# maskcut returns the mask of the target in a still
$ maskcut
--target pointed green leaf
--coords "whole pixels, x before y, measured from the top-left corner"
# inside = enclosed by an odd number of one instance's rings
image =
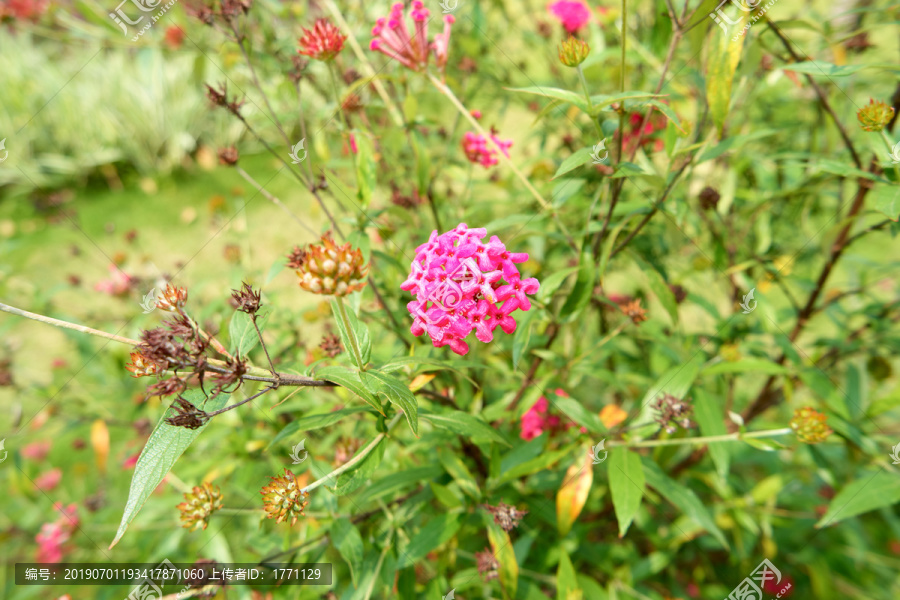
[[[814,527],[819,528],[836,523],[842,520],[883,507],[891,506],[900,502],[900,478],[893,472],[882,469],[875,472],[866,472],[857,479],[841,489],[831,501],[825,514]]]
[[[374,394],[363,382],[358,371],[346,367],[338,366],[329,366],[316,369],[315,376],[319,379],[335,383],[350,390],[365,401],[383,416],[385,416],[384,410],[381,403]]]
[[[406,384],[391,376],[377,371],[371,371],[363,374],[369,390],[379,395],[383,395],[393,404],[403,412],[410,427],[414,434],[418,436],[418,407],[416,399]]]
[[[619,538],[624,536],[637,513],[644,493],[645,478],[641,461],[639,455],[623,448],[610,452],[608,463],[609,482],[612,499],[619,526]]]

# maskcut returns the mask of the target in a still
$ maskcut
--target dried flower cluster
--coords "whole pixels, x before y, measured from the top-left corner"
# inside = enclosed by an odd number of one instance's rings
[[[270,477],[271,481],[268,485],[264,486],[260,492],[263,496],[264,506],[267,513],[267,518],[275,518],[277,523],[289,520],[292,527],[300,516],[304,515],[303,511],[308,502],[309,493],[301,489],[293,472],[285,468],[283,477]]]
[[[261,306],[261,293],[253,290],[251,285],[243,281],[241,290],[232,290],[232,296],[236,310],[251,315],[257,314]]]
[[[339,29],[326,19],[318,19],[312,29],[302,28],[303,36],[299,38],[299,54],[305,55],[317,60],[328,61],[333,59],[342,49],[347,36],[342,34]]]
[[[800,441],[810,444],[815,444],[825,441],[833,432],[826,423],[827,418],[825,414],[819,412],[810,407],[804,407],[795,410],[793,417],[790,422],[790,426],[794,431]]]
[[[440,235],[433,230],[428,242],[417,247],[409,276],[401,285],[401,289],[411,292],[416,298],[406,306],[414,318],[411,332],[417,337],[427,332],[436,348],[449,345],[456,354],[464,355],[470,350],[465,338],[475,329],[477,340],[487,343],[493,341],[493,332],[498,327],[510,335],[516,328],[516,321],[511,315],[517,308],[527,312],[532,306],[528,296],[538,292],[539,282],[534,278],[522,279],[515,264],[528,260],[528,254],[509,252],[497,236],[492,236],[487,244],[481,242],[488,232],[483,228],[469,229],[464,222],[454,229]]]
[[[377,19],[372,31],[373,38],[370,43],[370,49],[381,52],[390,58],[394,59],[408,68],[418,71],[427,67],[430,55],[434,54],[437,68],[443,72],[447,62],[451,27],[456,19],[451,15],[445,15],[443,32],[435,35],[432,42],[428,42],[428,22],[430,18],[430,12],[420,0],[413,0],[408,16],[414,22],[412,35],[403,14],[403,3],[399,2],[393,4],[389,16]]]
[[[181,515],[182,527],[193,530],[200,528],[206,530],[211,515],[222,507],[222,495],[218,487],[204,481],[201,486],[194,486],[190,492],[184,494],[185,501],[177,505]]]
[[[352,248],[350,242],[338,247],[328,233],[321,238],[321,244],[312,244],[305,250],[296,247],[288,256],[288,266],[295,269],[300,280],[299,284],[304,290],[318,294],[344,296],[365,287],[369,268],[365,263],[361,250]]]
[[[689,429],[694,426],[689,417],[692,413],[693,409],[688,400],[682,400],[670,394],[666,393],[653,404],[653,407],[658,413],[654,420],[663,427],[667,433],[674,433],[679,426],[685,429]]]
[[[479,164],[486,169],[499,163],[497,147],[502,151],[505,156],[509,157],[509,149],[513,144],[512,140],[503,140],[498,137],[493,129],[490,138],[493,143],[490,143],[485,136],[472,132],[468,132],[463,135],[462,146],[466,156],[469,161],[475,164]]]
[[[498,562],[489,548],[485,548],[483,552],[475,552],[476,566],[479,574],[485,582],[487,582],[498,577],[499,566]]]
[[[228,100],[227,83],[222,83],[219,89],[213,87],[205,83],[207,90],[207,98],[213,105],[226,108],[230,112],[236,116],[240,116],[239,110],[245,101],[236,99]]]
[[[640,299],[632,299],[619,305],[620,309],[630,318],[635,325],[647,320],[646,314],[646,310],[642,308]]]
[[[492,514],[494,518],[494,522],[508,532],[519,526],[521,519],[529,512],[526,510],[520,510],[513,506],[501,502],[496,506],[485,504],[480,506]]]

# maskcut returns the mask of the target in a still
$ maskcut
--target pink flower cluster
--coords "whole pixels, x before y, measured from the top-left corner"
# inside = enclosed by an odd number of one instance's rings
[[[564,431],[571,427],[573,423],[562,425],[559,416],[548,414],[548,407],[549,403],[546,397],[541,396],[537,402],[522,416],[521,423],[521,430],[520,435],[523,440],[529,441],[539,436],[548,430],[551,434]],[[568,395],[563,389],[555,389],[554,394],[560,397],[568,397]],[[586,428],[582,427],[579,431],[586,433]]]
[[[370,43],[370,49],[379,51],[409,68],[417,71],[426,67],[429,59],[430,51],[433,51],[438,69],[443,71],[447,62],[451,27],[456,19],[451,15],[445,15],[444,20],[444,28],[442,32],[435,35],[433,40],[429,45],[428,38],[428,23],[430,12],[420,0],[414,0],[408,15],[414,23],[414,33],[411,37],[403,12],[403,3],[399,2],[393,4],[389,16],[377,19],[376,24],[372,30],[373,39]]]
[[[565,29],[569,34],[573,34],[587,24],[590,19],[590,12],[587,6],[580,1],[570,0],[559,0],[547,6],[550,13],[560,21]]]
[[[54,503],[54,509],[59,511],[61,515],[55,522],[42,524],[41,530],[35,537],[38,547],[36,558],[36,562],[56,563],[61,562],[66,549],[64,545],[68,542],[72,534],[78,526],[79,520],[76,513],[77,507],[74,503],[64,507],[61,502]]]
[[[471,132],[467,132],[463,138],[462,145],[465,153],[469,161],[476,164],[481,164],[483,167],[488,168],[498,163],[498,153],[493,144],[489,144],[488,140],[482,135]],[[502,140],[492,133],[490,138],[508,158],[509,154],[508,150],[512,145],[512,140]]]
[[[94,285],[94,290],[114,296],[122,296],[127,294],[134,282],[133,278],[128,275],[114,264],[108,265],[110,273],[110,279],[100,281]]]
[[[516,320],[510,315],[517,309],[527,311],[532,307],[528,295],[538,292],[539,282],[534,278],[522,279],[515,264],[528,260],[528,254],[509,252],[497,236],[492,236],[487,244],[481,242],[488,232],[483,228],[469,229],[465,223],[460,223],[456,228],[440,235],[433,230],[428,242],[418,247],[409,275],[400,287],[417,297],[406,306],[414,319],[411,331],[417,337],[427,332],[436,348],[448,345],[455,354],[464,355],[470,350],[464,339],[475,329],[477,340],[486,343],[493,341],[493,332],[498,326],[509,335],[516,330]]]

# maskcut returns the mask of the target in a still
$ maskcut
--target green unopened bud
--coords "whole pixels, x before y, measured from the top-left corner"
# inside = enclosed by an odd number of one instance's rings
[[[582,63],[588,56],[590,52],[590,48],[587,43],[572,36],[571,36],[559,46],[559,58],[562,64],[569,67],[576,67]]]

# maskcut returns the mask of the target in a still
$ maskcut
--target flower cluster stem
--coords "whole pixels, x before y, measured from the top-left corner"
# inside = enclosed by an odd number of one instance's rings
[[[746,433],[738,432],[715,436],[655,440],[633,441],[611,441],[606,444],[607,448],[617,447],[640,448],[666,446],[704,444],[720,442],[738,441],[748,438],[758,438],[775,437],[789,434],[794,431],[790,428],[779,428],[781,429],[768,430]]]

